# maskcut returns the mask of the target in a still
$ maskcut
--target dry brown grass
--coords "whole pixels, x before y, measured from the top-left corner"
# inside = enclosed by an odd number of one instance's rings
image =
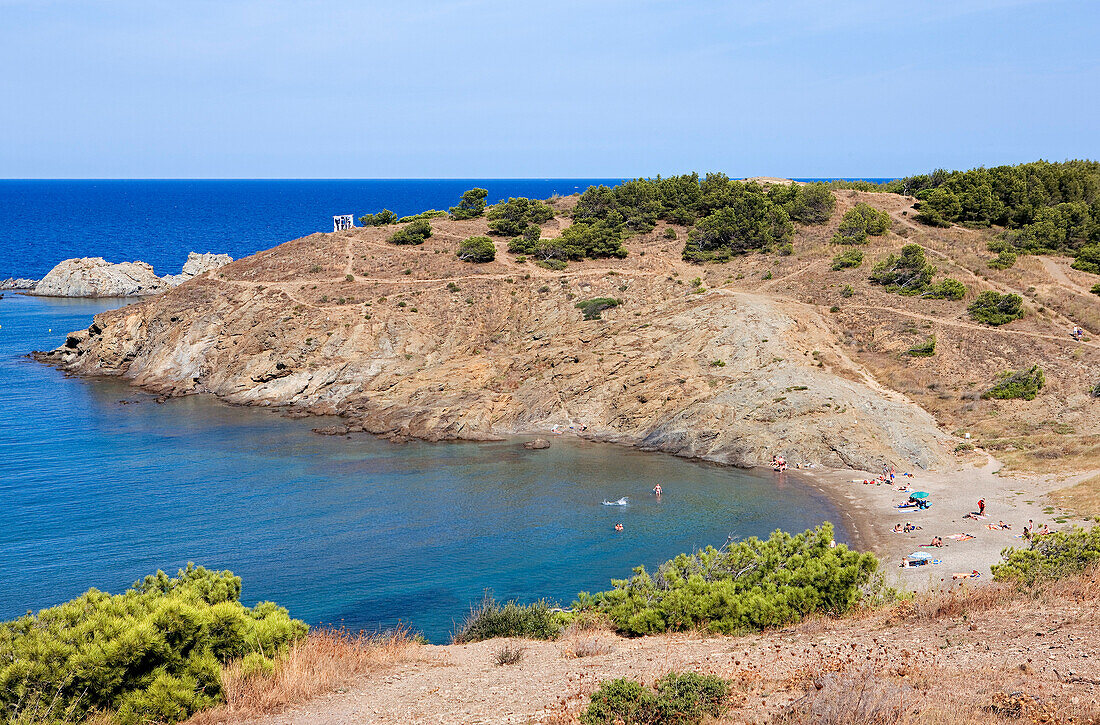
[[[1100,474],[1073,486],[1053,492],[1049,497],[1057,504],[1073,510],[1082,515],[1095,517],[1100,516]]]
[[[373,635],[362,633],[354,634],[342,629],[316,629],[277,663],[274,674],[269,676],[243,673],[240,660],[229,664],[222,669],[225,702],[221,706],[195,715],[187,721],[188,725],[210,725],[236,721],[282,711],[290,706],[341,688],[366,674],[414,658],[418,642],[406,628],[398,628],[390,632]]]

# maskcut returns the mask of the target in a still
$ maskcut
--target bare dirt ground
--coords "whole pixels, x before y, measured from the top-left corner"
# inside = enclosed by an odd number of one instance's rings
[[[867,722],[901,708],[901,714],[875,722],[1069,722],[1055,719],[1006,717],[981,709],[1001,700],[997,693],[1023,693],[1041,703],[1039,710],[1062,716],[1095,714],[1100,706],[1100,604],[1096,581],[1084,580],[1037,597],[966,585],[951,593],[839,620],[817,618],[787,629],[740,637],[709,637],[687,634],[625,639],[603,632],[576,633],[556,642],[496,640],[466,645],[424,646],[408,661],[340,692],[257,722],[266,725],[309,725],[325,723],[417,723],[460,724],[573,722],[599,683],[619,676],[650,683],[672,670],[719,674],[733,682],[733,707],[723,722],[768,722],[799,701],[797,722]],[[494,654],[508,643],[525,649],[518,665],[494,665]],[[576,651],[597,653],[577,658]]]

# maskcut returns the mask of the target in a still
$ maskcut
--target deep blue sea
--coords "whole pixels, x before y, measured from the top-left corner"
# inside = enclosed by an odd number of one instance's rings
[[[654,565],[682,551],[783,528],[797,531],[837,516],[832,506],[813,490],[794,481],[556,436],[550,451],[524,451],[517,442],[395,445],[366,436],[326,437],[310,433],[317,421],[283,419],[275,411],[227,406],[200,396],[162,403],[117,381],[73,379],[25,357],[29,351],[57,347],[69,331],[87,327],[94,314],[125,302],[41,299],[5,292],[0,309],[0,620],[69,599],[91,587],[116,592],[157,568],[172,572],[190,561],[240,574],[247,603],[274,599],[311,624],[332,623],[373,630],[404,622],[441,642],[487,588],[500,598],[571,600],[579,590],[601,590],[639,564]],[[401,213],[452,205],[461,191],[476,184],[490,189],[491,197],[569,193],[583,181],[480,181],[413,182],[0,182],[0,276],[39,276],[59,259],[80,254],[151,261],[161,273],[176,271],[189,250],[227,251],[236,256],[328,227],[333,212],[365,213],[387,207]],[[659,481],[666,491],[660,503],[649,492]],[[626,496],[626,507],[601,504]]]

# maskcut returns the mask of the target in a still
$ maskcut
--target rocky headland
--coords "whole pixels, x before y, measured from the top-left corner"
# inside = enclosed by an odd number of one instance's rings
[[[544,269],[506,253],[500,241],[496,262],[474,265],[455,259],[460,240],[486,231],[484,220],[432,220],[434,235],[421,246],[396,246],[385,241],[393,226],[312,235],[235,262],[143,302],[104,314],[42,358],[76,374],[119,376],[164,395],[209,393],[229,402],[345,416],[349,428],[401,439],[475,440],[560,427],[590,437],[742,466],[764,465],[778,452],[794,463],[874,470],[888,460],[904,467],[931,468],[951,460],[961,441],[946,431],[964,428],[980,433],[998,406],[1012,405],[1019,420],[1064,420],[1089,437],[1098,425],[1081,378],[1100,377],[1100,366],[1094,342],[1076,343],[1050,329],[1051,318],[1068,330],[1068,319],[1052,306],[1002,329],[968,322],[964,303],[894,296],[867,284],[858,270],[829,271],[830,239],[842,210],[860,200],[882,207],[895,219],[895,230],[867,250],[879,255],[917,238],[975,293],[1002,283],[982,280],[966,265],[983,238],[973,230],[921,230],[904,218],[912,198],[847,191],[830,224],[798,231],[791,256],[750,255],[727,265],[687,265],[664,228],[630,238],[628,259],[573,262],[563,272]],[[984,401],[973,393],[1007,370],[1034,359],[1044,359],[1048,385],[1035,401]],[[585,320],[575,303],[599,296],[623,300],[597,320]],[[934,333],[941,350],[934,358],[908,357],[903,350]],[[566,198],[541,233],[552,237],[568,224]],[[1029,293],[1067,292],[1058,276]]]

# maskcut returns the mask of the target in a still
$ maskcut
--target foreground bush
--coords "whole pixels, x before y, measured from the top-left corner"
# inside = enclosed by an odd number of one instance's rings
[[[489,230],[491,234],[509,237],[521,236],[529,225],[537,226],[553,218],[554,210],[550,205],[541,201],[520,197],[510,199],[506,202],[496,204],[489,208],[486,215],[489,221]]]
[[[993,578],[998,581],[1009,581],[1029,585],[1068,577],[1084,571],[1100,562],[1100,525],[1087,530],[1077,527],[1067,532],[1057,532],[1033,538],[1026,549],[1007,548],[1002,553],[1003,562],[992,566]]]
[[[622,678],[604,682],[591,696],[589,706],[579,719],[583,725],[692,725],[703,722],[704,718],[718,718],[722,713],[722,707],[729,697],[729,684],[717,676],[688,672],[683,674],[671,673],[657,680],[654,691],[637,682]]]
[[[478,263],[486,263],[495,260],[496,249],[491,239],[484,236],[474,236],[468,238],[461,242],[456,253],[457,257],[464,261]]]
[[[382,226],[398,223],[398,216],[393,212],[384,208],[381,212],[360,216],[359,221],[362,226]]]
[[[389,243],[403,245],[417,245],[421,244],[432,235],[432,229],[428,219],[419,219],[411,222],[401,229],[397,231],[388,238]]]
[[[936,299],[960,300],[965,297],[967,290],[964,284],[953,278],[948,277],[944,279],[939,283],[928,287],[921,295],[923,298]]]
[[[549,602],[541,600],[529,605],[521,605],[513,600],[501,605],[487,592],[481,603],[472,609],[459,631],[453,635],[453,642],[459,644],[479,641],[501,637],[518,637],[534,639],[552,639],[558,636],[563,626],[562,618],[553,612]]]
[[[622,305],[622,301],[614,298],[600,297],[575,303],[576,308],[582,310],[584,320],[596,320],[601,319],[602,311]]]
[[[1008,293],[1004,294],[989,290],[981,293],[968,308],[969,315],[977,321],[993,326],[1000,326],[1023,317],[1022,296]]]
[[[458,205],[450,208],[449,211],[451,218],[458,220],[463,220],[475,218],[480,216],[484,213],[488,191],[482,188],[475,188],[464,192]]]
[[[999,382],[981,395],[982,399],[1016,399],[1033,400],[1045,384],[1045,377],[1042,369],[1038,364],[1031,367],[1012,373],[1005,373]]]
[[[887,213],[876,209],[865,203],[859,202],[843,216],[837,232],[833,238],[833,243],[844,244],[866,244],[868,236],[881,236],[889,229],[892,221]]]
[[[737,633],[791,624],[814,612],[846,613],[860,598],[862,587],[869,582],[879,563],[873,555],[851,551],[844,545],[831,546],[834,527],[827,523],[796,536],[776,530],[767,541],[754,538],[716,550],[711,547],[691,555],[682,554],[660,566],[652,577],[640,566],[631,579],[613,581],[613,589],[592,595],[582,591],[574,608],[605,613],[621,632],[638,635],[699,628],[721,633]]]
[[[890,254],[887,258],[875,265],[869,279],[874,284],[881,285],[888,291],[904,295],[916,295],[926,291],[929,287],[936,271],[935,267],[928,263],[923,248],[917,244],[908,244],[903,247],[900,255]]]
[[[0,705],[7,716],[17,714],[25,702],[52,703],[52,711],[45,721],[67,718],[77,722],[93,711],[115,711],[118,723],[176,722],[217,703],[222,695],[221,668],[225,662],[253,653],[271,659],[306,635],[308,627],[271,602],[261,603],[250,609],[239,602],[242,581],[230,572],[212,572],[190,564],[173,579],[161,572],[138,583],[124,594],[112,596],[94,589],[72,601],[0,625]]]
[[[836,271],[847,268],[857,268],[862,265],[864,258],[864,254],[862,250],[856,249],[850,249],[836,255],[833,260],[831,270]]]

